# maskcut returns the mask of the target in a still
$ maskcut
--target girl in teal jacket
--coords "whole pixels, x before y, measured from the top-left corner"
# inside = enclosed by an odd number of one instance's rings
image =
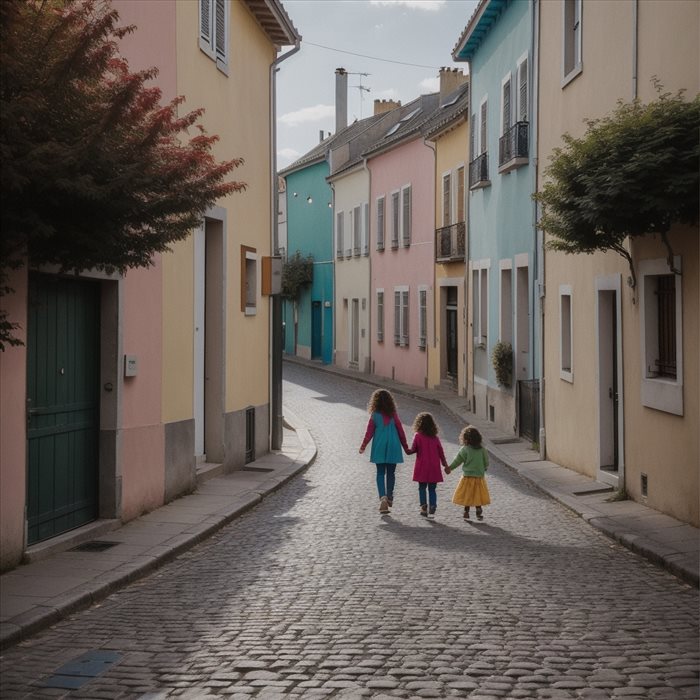
[[[379,512],[383,514],[387,514],[393,503],[396,464],[404,462],[402,448],[407,454],[409,450],[403,427],[398,415],[395,402],[390,392],[384,389],[377,389],[372,395],[368,404],[367,409],[370,416],[367,426],[365,435],[359,450],[362,455],[368,443],[372,441],[370,461],[376,465],[376,481],[380,501]]]

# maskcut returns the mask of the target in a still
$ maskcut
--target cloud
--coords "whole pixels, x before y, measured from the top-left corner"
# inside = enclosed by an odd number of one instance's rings
[[[438,92],[440,88],[440,81],[439,77],[434,77],[430,78],[427,78],[421,81],[419,85],[423,94],[427,93]]]
[[[296,126],[307,123],[321,121],[329,117],[333,117],[335,113],[335,106],[319,104],[312,107],[306,107],[299,110],[282,115],[278,118],[278,122],[287,126]]]
[[[398,7],[402,6],[411,9],[417,9],[427,11],[438,11],[446,5],[447,0],[371,0],[370,4],[381,6],[394,6]]]

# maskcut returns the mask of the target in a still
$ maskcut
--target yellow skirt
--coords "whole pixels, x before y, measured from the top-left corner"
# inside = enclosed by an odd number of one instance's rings
[[[481,506],[490,504],[490,495],[487,487],[485,478],[481,477],[468,477],[462,476],[454,492],[452,499],[453,503],[464,507],[471,506]]]

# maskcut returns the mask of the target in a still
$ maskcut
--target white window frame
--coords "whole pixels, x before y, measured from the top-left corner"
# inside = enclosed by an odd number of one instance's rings
[[[428,286],[424,285],[420,285],[418,288],[418,329],[419,333],[418,348],[421,350],[426,350],[428,342],[427,336],[428,332]]]
[[[500,128],[499,135],[504,136],[513,124],[513,116],[514,112],[513,105],[513,88],[512,73],[508,72],[501,80],[500,97]],[[508,124],[505,123],[504,115],[505,99],[504,100],[505,87],[508,83],[510,92],[509,99],[509,107]]]
[[[379,251],[383,251],[385,247],[386,221],[386,199],[384,195],[376,198],[376,224],[377,228],[376,243],[376,249]]]
[[[562,0],[562,89],[583,71],[582,53],[582,16],[583,4],[582,0]]]
[[[363,202],[362,207],[362,221],[361,244],[362,256],[369,256],[370,221],[370,215],[369,202]]]
[[[409,347],[409,328],[410,306],[409,286],[396,286],[394,289],[394,345],[402,347]],[[397,305],[397,294],[399,303]]]
[[[573,303],[573,295],[571,285],[559,285],[559,323],[560,327],[559,342],[559,356],[560,360],[559,367],[561,379],[568,382],[573,383],[574,379],[574,342]]]
[[[503,259],[499,261],[499,340],[513,344],[514,306],[513,281],[513,264],[511,259]],[[504,276],[503,272],[509,272],[508,276],[510,289],[510,297],[506,300],[504,293],[504,287],[503,282]]]
[[[527,52],[520,57],[516,63],[516,69],[515,73],[516,79],[516,99],[514,103],[516,106],[514,123],[521,122],[529,122],[529,102],[530,92],[529,69],[529,57]],[[525,78],[525,94],[524,107],[521,95],[521,77],[524,71]]]
[[[473,329],[473,339],[475,347],[486,348],[488,343],[489,331],[488,324],[489,320],[488,307],[488,300],[489,278],[490,260],[486,259],[487,260],[475,261],[472,267],[473,295],[472,321]]]
[[[401,227],[401,194],[400,190],[393,190],[391,193],[391,250],[398,249],[400,245]]]
[[[401,187],[400,206],[401,217],[400,236],[400,243],[401,247],[410,247],[411,243],[412,227],[412,189],[410,184]],[[408,206],[408,216],[406,216],[406,198]]]
[[[362,209],[361,205],[357,205],[351,210],[352,230],[352,255],[356,257],[360,256],[361,252],[362,224]]]
[[[228,75],[230,24],[230,3],[226,0],[198,0],[199,40],[200,49],[215,62],[218,69]],[[221,42],[217,42],[220,17],[218,11],[219,9],[223,14],[223,36]]]
[[[341,210],[336,212],[336,260],[343,260],[344,248],[344,228],[345,212]]]
[[[385,310],[385,301],[384,288],[377,288],[376,291],[377,315],[377,326],[376,330],[377,334],[377,343],[384,343]]]
[[[655,277],[671,274],[667,260],[663,258],[639,261],[639,281],[641,349],[641,401],[644,406],[676,415],[684,415],[683,398],[683,325],[682,292],[682,276],[675,273],[676,361],[676,380],[667,377],[655,377],[650,369],[656,352],[656,342],[658,338],[658,325],[657,308],[655,302]],[[681,256],[674,256],[673,264],[676,270],[681,270]]]
[[[251,316],[257,314],[257,296],[258,292],[257,287],[257,280],[258,276],[257,271],[257,265],[258,255],[255,251],[243,246],[244,250],[244,262],[245,278],[243,281],[245,291],[244,308],[244,316]]]

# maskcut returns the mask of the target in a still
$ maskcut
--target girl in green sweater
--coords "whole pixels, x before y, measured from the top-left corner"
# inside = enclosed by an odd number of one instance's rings
[[[490,504],[490,497],[485,478],[485,473],[489,464],[488,453],[482,446],[482,436],[475,427],[468,425],[461,432],[459,440],[463,446],[449,466],[445,468],[446,475],[458,466],[462,465],[462,475],[453,495],[452,502],[464,507],[464,520],[470,520],[470,506],[476,506],[476,516],[479,521],[483,520],[482,506]]]

